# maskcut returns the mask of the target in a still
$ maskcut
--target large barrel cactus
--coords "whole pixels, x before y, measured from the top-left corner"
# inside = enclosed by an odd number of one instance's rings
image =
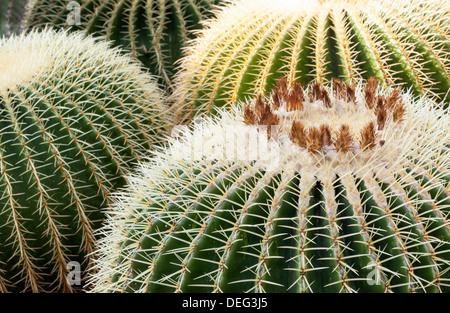
[[[22,20],[24,16],[26,11],[26,6],[29,0],[0,0],[0,37],[5,36],[9,36],[13,34],[21,31],[22,25]]]
[[[91,257],[96,245],[95,229],[99,228],[104,218],[102,208],[107,206],[109,193],[125,183],[124,174],[144,156],[148,156],[148,150],[161,143],[171,120],[155,81],[141,71],[140,66],[130,58],[123,56],[115,49],[110,49],[108,44],[83,35],[45,30],[0,40],[0,250],[0,292],[34,291],[73,291],[82,286],[72,286],[66,277],[69,271],[77,268],[77,261],[84,275],[89,268]]]
[[[102,36],[128,51],[160,78],[160,82],[169,87],[174,71],[175,63],[179,59],[188,39],[193,38],[193,31],[201,28],[201,21],[212,15],[214,4],[221,0],[122,0],[118,1],[80,0],[76,1],[58,0],[33,0],[28,12],[26,27],[41,26],[47,24],[70,28],[74,30],[84,30],[91,34]]]
[[[347,82],[356,83],[359,79],[374,76],[385,85],[412,89],[415,95],[427,94],[443,106],[447,106],[450,100],[449,88],[450,84],[450,1],[430,0],[399,1],[383,0],[336,0],[332,1],[306,0],[242,0],[233,2],[220,12],[215,19],[208,21],[208,26],[192,44],[187,55],[182,62],[182,71],[177,83],[178,87],[174,94],[174,101],[183,121],[199,113],[214,113],[220,107],[233,107],[238,101],[270,90],[278,78],[286,76],[289,82],[296,80],[306,84],[313,80],[323,83],[330,82],[332,78],[339,78]]]
[[[97,265],[99,271],[90,280],[96,292],[445,292],[450,290],[450,110],[432,109],[433,103],[425,98],[416,101],[411,94],[404,94],[398,89],[380,89],[375,78],[370,78],[365,86],[348,84],[335,79],[330,87],[316,82],[304,90],[298,81],[288,86],[288,79],[281,79],[269,97],[258,96],[233,113],[222,111],[220,117],[200,119],[192,129],[181,129],[181,136],[173,140],[170,147],[132,176],[128,189],[118,193],[101,240]]]

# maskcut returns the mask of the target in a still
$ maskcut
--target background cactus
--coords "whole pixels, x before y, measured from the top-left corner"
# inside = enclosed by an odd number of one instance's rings
[[[86,30],[89,34],[100,35],[120,46],[139,59],[153,73],[160,77],[160,82],[169,87],[174,73],[174,64],[179,59],[188,39],[193,37],[193,31],[200,28],[202,20],[212,15],[213,5],[221,0],[122,0],[118,1],[78,0],[68,7],[69,1],[63,0],[33,0],[29,9],[27,27],[39,26],[47,24],[65,27],[69,27],[68,18],[72,18],[77,11],[77,2],[79,6],[79,17],[81,25],[73,25],[72,30]]]
[[[449,90],[450,84],[450,27],[449,23],[450,9],[448,1],[421,0],[392,1],[388,0],[366,1],[323,1],[295,0],[291,1],[253,0],[235,1],[216,14],[217,18],[208,21],[207,26],[189,48],[188,56],[182,61],[182,70],[177,83],[178,87],[174,93],[174,100],[183,120],[200,112],[214,113],[219,107],[234,106],[238,101],[270,90],[278,78],[286,76],[289,82],[296,80],[306,84],[313,80],[323,83],[328,82],[334,77],[354,83],[363,78],[374,76],[385,85],[412,88],[415,95],[426,94],[447,106],[450,100]]]
[[[22,24],[22,20],[24,16],[26,9],[26,5],[29,0],[2,0],[0,3],[0,37],[5,36],[9,36],[17,32],[21,31]]]
[[[335,80],[331,88],[315,83],[305,91],[298,82],[289,87],[286,79],[280,82],[269,98],[260,97],[244,106],[242,115],[222,111],[220,117],[195,123],[192,131],[186,127],[179,139],[173,139],[170,148],[144,166],[131,178],[129,187],[115,196],[115,204],[104,229],[96,262],[99,272],[92,275],[91,282],[96,292],[410,292],[426,292],[449,291],[450,283],[450,162],[450,112],[438,109],[431,111],[432,103],[423,98],[416,102],[411,95],[404,95],[397,89],[380,91],[375,78],[371,78],[364,89]]]
[[[81,264],[83,273],[88,270],[96,239],[93,231],[101,225],[104,215],[101,210],[108,202],[107,197],[113,189],[122,186],[126,180],[122,177],[128,169],[143,156],[148,156],[147,150],[160,143],[170,124],[170,117],[155,82],[141,71],[140,66],[129,57],[121,56],[118,50],[110,49],[108,44],[81,35],[45,30],[0,40],[0,195],[0,292],[32,291],[73,291],[77,286],[70,286],[66,278],[68,262],[75,261]]]

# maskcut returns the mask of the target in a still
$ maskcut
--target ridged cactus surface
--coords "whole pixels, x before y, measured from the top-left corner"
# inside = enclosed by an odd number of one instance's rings
[[[21,31],[22,25],[22,20],[24,16],[26,11],[26,6],[29,0],[0,0],[0,37],[5,36],[9,36],[13,34]]]
[[[449,1],[421,0],[392,1],[388,0],[348,0],[325,1],[311,0],[242,0],[231,3],[211,20],[189,49],[188,55],[182,62],[183,70],[177,82],[178,87],[173,96],[183,121],[199,113],[215,113],[218,108],[235,106],[238,101],[270,90],[278,78],[286,76],[289,82],[296,80],[306,84],[313,80],[323,83],[330,82],[332,78],[339,78],[347,82],[357,83],[359,79],[374,76],[386,86],[399,86],[405,89],[411,88],[416,95],[426,94],[445,107],[450,101],[448,90],[450,86],[450,8]]]
[[[171,122],[156,82],[141,71],[140,66],[129,57],[122,56],[107,44],[82,35],[45,30],[0,40],[0,292],[45,291],[74,291],[82,286],[71,286],[66,278],[68,271],[74,269],[68,262],[79,262],[83,276],[90,267],[91,254],[96,248],[95,229],[99,228],[104,218],[103,208],[107,206],[109,193],[125,183],[124,176],[133,165],[144,156],[148,156],[147,150],[159,144]]]
[[[100,270],[91,277],[94,292],[449,292],[450,286],[450,110],[431,110],[432,103],[423,99],[417,101],[395,89],[381,90],[373,77],[364,87],[349,85],[335,79],[331,88],[315,83],[305,90],[298,82],[289,87],[286,79],[281,80],[268,98],[260,96],[234,113],[223,111],[219,117],[202,119],[191,129],[180,130],[182,136],[173,140],[170,147],[132,176],[128,188],[118,193],[103,234],[95,266]]]
[[[175,63],[180,57],[188,39],[193,38],[193,32],[201,27],[200,22],[212,15],[213,5],[220,2],[220,0],[122,0],[118,1],[106,0],[78,0],[79,8],[75,5],[68,7],[68,1],[62,0],[32,0],[28,14],[27,27],[46,25],[47,24],[69,28],[68,19],[77,17],[81,25],[73,25],[70,29],[79,30],[84,30],[91,34],[102,36],[128,51],[140,60],[153,73],[161,77],[160,82],[169,86],[174,74]]]

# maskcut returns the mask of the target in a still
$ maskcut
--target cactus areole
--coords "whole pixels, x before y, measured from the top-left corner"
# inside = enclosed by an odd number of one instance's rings
[[[304,85],[310,82],[329,83],[334,78],[353,83],[374,76],[385,86],[398,87],[410,91],[417,96],[424,94],[436,100],[439,106],[446,107],[450,101],[450,27],[448,21],[450,14],[449,1],[431,0],[402,0],[398,1],[382,0],[338,0],[330,1],[308,0],[242,0],[233,2],[216,14],[216,18],[208,20],[204,29],[187,50],[187,55],[182,61],[180,74],[176,81],[177,88],[173,97],[182,122],[200,113],[214,114],[223,107],[232,108],[239,102],[262,93],[267,94],[280,77],[286,77],[289,83],[299,81]]]
[[[102,208],[107,206],[109,193],[125,183],[124,174],[152,148],[160,143],[169,123],[161,93],[155,82],[142,72],[139,65],[129,57],[121,56],[117,49],[110,49],[108,44],[83,35],[44,30],[0,40],[0,292],[12,292],[71,291],[80,290],[96,246],[95,229],[99,228],[104,217]],[[77,271],[72,281],[67,278],[71,270]]]
[[[450,161],[450,110],[432,109],[433,103],[425,98],[418,99],[397,89],[380,87],[374,77],[363,84],[355,85],[336,80],[329,85],[314,82],[304,89],[299,82],[282,78],[268,96],[259,96],[244,103],[233,113],[224,110],[215,118],[204,118],[191,129],[180,129],[180,137],[172,139],[171,146],[131,177],[128,189],[116,194],[113,209],[104,228],[96,265],[99,271],[90,278],[95,292],[109,292],[448,292],[450,284]]]

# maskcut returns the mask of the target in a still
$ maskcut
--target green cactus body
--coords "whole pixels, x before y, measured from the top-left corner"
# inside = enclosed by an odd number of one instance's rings
[[[0,3],[0,37],[5,36],[9,36],[13,34],[21,31],[23,17],[24,17],[28,0],[2,0]]]
[[[170,117],[163,102],[163,97],[155,82],[142,72],[139,65],[129,57],[121,56],[118,50],[110,48],[108,44],[77,34],[45,30],[0,40],[0,267],[0,292],[41,291],[73,291],[82,286],[71,286],[66,278],[71,262],[79,262],[84,276],[88,270],[96,243],[95,229],[99,228],[104,218],[102,207],[107,206],[108,194],[125,183],[124,174],[152,148],[160,144],[170,125]]]
[[[222,111],[220,117],[202,119],[190,129],[181,130],[181,137],[173,140],[170,147],[131,177],[129,187],[116,195],[98,252],[97,271],[90,280],[95,292],[437,292],[450,290],[450,229],[449,225],[450,203],[450,110],[430,110],[433,104],[424,98],[416,102],[411,94],[403,95],[398,91],[378,90],[374,79],[363,89],[337,82],[332,89],[316,83],[305,91],[296,83],[292,90],[287,87],[287,80],[268,98],[259,98],[233,113]]]
[[[182,51],[188,39],[193,38],[193,32],[201,27],[201,21],[212,15],[212,7],[221,0],[139,0],[103,1],[83,0],[72,2],[73,6],[68,7],[68,1],[32,0],[27,15],[27,27],[41,26],[47,24],[69,28],[69,21],[75,22],[78,17],[81,25],[73,25],[72,30],[84,30],[91,34],[102,36],[129,52],[136,57],[154,74],[160,76],[160,82],[169,87],[174,71],[175,63],[181,56]]]
[[[268,92],[279,77],[287,77],[290,82],[298,80],[305,84],[314,80],[324,84],[334,78],[339,78],[347,82],[357,83],[359,79],[375,76],[386,86],[400,86],[406,89],[411,88],[415,95],[427,94],[445,107],[450,101],[449,91],[450,86],[449,1],[420,0],[410,1],[360,1],[258,0],[243,0],[231,3],[212,19],[194,42],[183,60],[174,99],[181,120],[185,121],[200,113],[214,113],[222,107],[233,107],[239,102],[263,92]]]

